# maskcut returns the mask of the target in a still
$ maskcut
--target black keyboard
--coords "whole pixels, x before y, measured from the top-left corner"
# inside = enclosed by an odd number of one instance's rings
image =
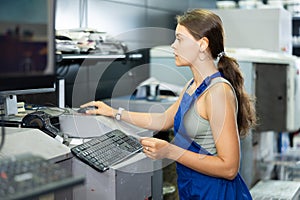
[[[112,166],[130,157],[140,151],[142,147],[138,140],[134,137],[128,135],[121,131],[117,129],[104,134],[98,137],[93,138],[87,142],[84,143],[72,148],[71,152],[81,160],[86,163],[90,166],[101,172],[104,172]]]
[[[54,192],[62,189],[84,183],[84,177],[73,177],[71,170],[66,170],[62,168],[57,164],[52,163],[41,157],[35,155],[29,154],[24,154],[16,157],[6,158],[0,158],[0,200],[23,199],[30,199],[35,198],[41,195]]]

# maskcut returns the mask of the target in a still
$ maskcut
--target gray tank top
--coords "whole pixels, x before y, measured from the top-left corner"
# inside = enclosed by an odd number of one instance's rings
[[[190,109],[189,109],[185,115],[184,120],[184,126],[190,138],[207,150],[211,154],[215,155],[217,154],[215,142],[212,133],[209,121],[201,117],[197,112],[195,105],[195,103],[193,103]],[[231,84],[225,79],[221,77],[217,77],[212,80],[210,84],[206,89],[205,91],[207,90],[215,84],[224,82],[231,86],[232,90],[235,92]],[[235,95],[236,103],[236,105],[238,105],[236,95]],[[236,111],[237,113],[237,108]]]

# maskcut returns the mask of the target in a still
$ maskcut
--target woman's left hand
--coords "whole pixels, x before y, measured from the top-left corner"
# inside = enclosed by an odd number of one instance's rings
[[[154,159],[159,159],[168,158],[169,152],[169,148],[171,144],[164,140],[163,140],[156,138],[152,138],[144,137],[140,139],[140,143],[142,144],[143,148],[143,152],[150,158],[156,160]]]

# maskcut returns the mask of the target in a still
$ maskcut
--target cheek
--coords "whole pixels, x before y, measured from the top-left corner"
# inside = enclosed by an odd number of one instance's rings
[[[180,56],[180,60],[185,62],[190,63],[194,62],[196,58],[197,58],[199,54],[199,50],[198,46],[194,45],[185,45],[187,46],[182,46],[180,47],[182,48],[178,49],[178,55]]]

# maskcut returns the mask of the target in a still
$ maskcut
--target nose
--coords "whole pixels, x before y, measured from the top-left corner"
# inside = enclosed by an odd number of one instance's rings
[[[174,49],[175,49],[175,41],[171,44],[171,48]]]

